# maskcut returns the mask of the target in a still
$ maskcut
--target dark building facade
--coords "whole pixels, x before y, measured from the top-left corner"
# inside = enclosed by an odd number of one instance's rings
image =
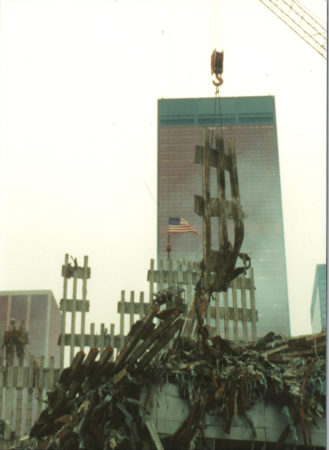
[[[242,97],[222,98],[215,103],[215,98],[181,99],[162,99],[158,101],[158,185],[157,250],[158,258],[166,258],[166,250],[168,217],[182,217],[198,230],[198,235],[191,234],[171,235],[172,250],[171,255],[172,259],[181,258],[197,261],[202,260],[202,219],[194,211],[194,194],[201,195],[201,166],[194,163],[195,146],[202,144],[203,128],[210,128],[213,140],[216,133],[222,132],[225,142],[231,139],[235,144],[237,160],[241,203],[245,216],[245,236],[242,250],[250,255],[255,272],[256,302],[259,319],[256,330],[259,336],[271,331],[290,335],[290,328],[282,208],[274,96],[267,97]]]
[[[311,309],[311,318],[312,332],[317,333],[326,330],[327,298],[327,268],[326,264],[320,264],[316,266],[315,276],[312,296]]]
[[[23,319],[25,323],[25,327],[28,333],[30,343],[27,346],[27,356],[31,355],[36,358],[45,357],[45,363],[47,366],[50,356],[55,357],[55,367],[59,366],[59,354],[60,348],[57,344],[60,333],[61,319],[61,315],[52,291],[48,290],[27,290],[25,291],[0,291],[0,327],[3,332],[9,329],[10,323],[10,319],[15,319],[17,327]]]

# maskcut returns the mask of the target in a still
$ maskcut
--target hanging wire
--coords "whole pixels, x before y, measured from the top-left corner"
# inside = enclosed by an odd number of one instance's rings
[[[211,138],[210,142],[212,146],[214,143],[214,132],[215,128],[216,110],[216,105],[218,93],[219,92],[218,88],[216,88],[214,102],[213,118],[212,123],[212,129]]]
[[[222,111],[221,96],[220,98],[219,92],[219,88],[217,87],[215,92],[214,103],[214,107],[213,114],[212,123],[211,144],[214,145],[215,124],[217,109],[216,110],[217,103],[217,99],[218,101],[218,109],[219,127],[220,133],[222,136],[223,132]]]
[[[214,0],[214,18],[215,36],[215,48],[216,48],[218,37],[218,4],[217,0]]]
[[[152,193],[150,189],[147,184],[143,181],[143,183],[149,193],[156,205],[159,205],[159,203],[155,198],[155,197]]]
[[[212,146],[215,144],[214,140],[216,124],[217,104],[218,102],[218,107],[219,123],[220,133],[222,134],[223,130],[222,117],[222,108],[220,95],[219,90],[219,86],[216,86],[214,101],[214,105],[212,121],[212,130],[210,142]],[[214,4],[213,25],[214,23],[214,44],[213,48],[217,49],[218,39],[218,30],[222,31],[221,30],[219,13],[220,9],[220,4],[219,0],[213,0]]]
[[[219,93],[218,91],[219,107],[219,113],[220,129],[221,135],[223,134],[223,130],[222,113],[222,107],[221,98],[219,94]]]

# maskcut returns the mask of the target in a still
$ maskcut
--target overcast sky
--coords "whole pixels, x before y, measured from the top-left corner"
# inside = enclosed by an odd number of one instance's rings
[[[88,318],[98,324],[117,322],[116,306],[121,290],[147,290],[146,275],[150,259],[156,257],[156,204],[157,98],[214,97],[210,73],[210,56],[213,49],[224,50],[224,81],[220,96],[275,95],[291,323],[292,335],[310,332],[310,305],[316,264],[326,261],[326,61],[257,0],[1,0],[1,54],[0,253],[0,290],[51,289],[58,301],[62,295],[61,267],[66,253],[76,256],[81,264],[83,255],[88,255],[92,273],[87,290],[92,307]],[[325,21],[327,1],[323,0],[302,0],[304,4]]]

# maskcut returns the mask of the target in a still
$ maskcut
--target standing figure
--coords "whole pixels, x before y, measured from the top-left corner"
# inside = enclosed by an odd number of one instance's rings
[[[14,362],[15,343],[17,330],[15,324],[16,326],[16,322],[14,318],[10,319],[10,326],[9,330],[6,331],[4,337],[4,341],[6,360],[6,366],[12,366]]]
[[[28,334],[25,328],[25,324],[24,320],[22,320],[18,329],[16,329],[16,340],[15,338],[16,353],[19,360],[19,366],[23,366],[24,361],[25,347],[28,343]]]

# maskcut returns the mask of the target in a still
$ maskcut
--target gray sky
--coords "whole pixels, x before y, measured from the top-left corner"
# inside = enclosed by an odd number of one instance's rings
[[[62,295],[61,267],[65,252],[77,256],[80,264],[84,255],[89,255],[92,274],[88,289],[91,308],[89,319],[96,322],[117,323],[116,304],[122,290],[147,291],[146,274],[150,259],[156,256],[156,204],[148,190],[156,197],[157,98],[209,97],[215,95],[210,74],[210,55],[213,49],[224,50],[224,81],[220,96],[275,95],[277,122],[292,335],[310,332],[310,305],[316,264],[325,262],[326,214],[326,61],[257,0],[1,0],[1,111],[0,196],[0,289],[52,289],[58,301]],[[303,0],[304,4],[325,21],[326,0]]]

